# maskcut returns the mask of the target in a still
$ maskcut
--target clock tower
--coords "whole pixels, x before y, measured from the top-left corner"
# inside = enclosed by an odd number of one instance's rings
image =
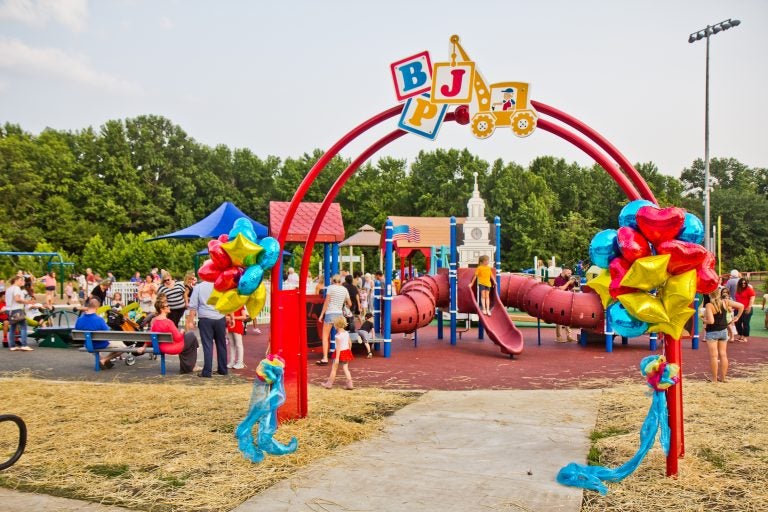
[[[490,244],[490,225],[485,217],[485,201],[480,197],[477,180],[477,173],[474,173],[474,189],[472,195],[467,204],[468,211],[468,215],[463,224],[464,244],[458,247],[459,263],[459,267],[464,268],[476,265],[480,256],[485,255],[489,256],[489,262],[493,267],[495,247]]]

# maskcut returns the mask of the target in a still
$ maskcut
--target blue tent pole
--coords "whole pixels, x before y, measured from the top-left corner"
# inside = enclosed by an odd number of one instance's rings
[[[383,313],[382,326],[384,346],[384,356],[389,359],[391,348],[391,331],[392,289],[393,257],[393,222],[388,218],[385,224],[385,242],[386,246],[385,253],[385,267],[384,271],[385,283],[383,306]]]

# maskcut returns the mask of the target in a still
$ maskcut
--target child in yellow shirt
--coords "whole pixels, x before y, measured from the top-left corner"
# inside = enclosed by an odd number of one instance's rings
[[[474,286],[477,281],[480,291],[480,303],[483,314],[490,315],[490,289],[493,287],[495,275],[494,269],[489,264],[489,257],[486,255],[482,255],[479,259],[470,287]]]

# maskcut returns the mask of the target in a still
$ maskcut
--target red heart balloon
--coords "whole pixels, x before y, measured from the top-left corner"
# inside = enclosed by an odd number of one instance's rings
[[[242,267],[230,267],[220,272],[220,273],[214,282],[214,288],[219,291],[222,292],[235,288],[237,285],[243,272]]]
[[[612,297],[615,298],[625,293],[630,293],[638,291],[636,288],[621,286],[620,283],[628,271],[632,264],[631,262],[622,257],[616,257],[609,263],[609,271],[612,278],[609,287],[609,292]]]
[[[202,266],[198,270],[198,276],[203,280],[209,282],[214,282],[218,276],[220,274],[221,270],[217,268],[213,261],[209,259],[204,262]]]
[[[714,270],[715,269],[716,259],[715,255],[711,252],[706,250],[706,254],[701,264],[702,267]]]
[[[222,242],[218,240],[210,240],[208,243],[208,252],[215,266],[221,270],[223,270],[232,266],[232,261],[230,257],[222,247]]]
[[[229,237],[227,233],[226,233],[219,235],[220,236],[216,239],[218,240],[222,243],[226,243],[229,241]]]
[[[662,242],[656,246],[657,253],[662,254],[670,254],[670,259],[667,269],[671,274],[676,275],[696,268],[705,261],[708,251],[701,245],[675,239]]]
[[[685,218],[685,212],[682,208],[672,207],[660,209],[649,206],[644,206],[639,208],[636,214],[636,220],[638,227],[643,235],[652,243],[656,245],[664,241],[674,239],[683,226]]]
[[[696,291],[699,293],[707,294],[717,289],[720,284],[720,280],[719,276],[714,269],[705,267],[704,265],[700,265],[697,269],[697,287]]]
[[[643,237],[641,233],[629,227],[620,227],[617,232],[617,243],[620,251],[623,257],[630,262],[632,262],[639,258],[651,255],[651,250],[647,240]]]

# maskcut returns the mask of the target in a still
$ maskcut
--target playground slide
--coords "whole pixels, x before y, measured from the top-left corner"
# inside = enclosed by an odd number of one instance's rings
[[[474,308],[472,312],[478,314],[486,333],[491,340],[501,348],[502,353],[510,355],[520,354],[524,347],[524,339],[519,329],[515,326],[494,287],[490,298],[491,302],[491,315],[486,315],[481,312],[481,307],[478,298],[475,293],[476,287],[470,287],[468,284],[463,290],[459,289],[459,295],[469,295],[472,299],[472,304]]]

